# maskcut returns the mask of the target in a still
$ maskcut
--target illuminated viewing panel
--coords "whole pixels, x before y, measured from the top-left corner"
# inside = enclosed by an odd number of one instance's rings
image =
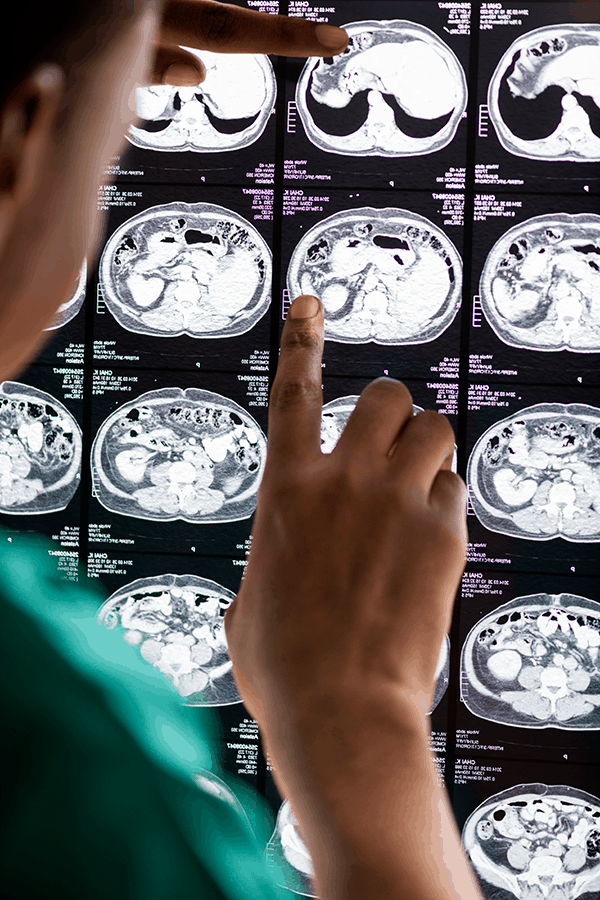
[[[188,51],[199,57],[207,71],[204,81],[196,86],[184,86],[155,85],[136,88],[135,96],[136,111],[141,121],[130,126],[127,137],[130,142],[140,148],[158,151],[177,151],[212,152],[235,151],[253,144],[264,131],[275,104],[276,84],[273,67],[268,57],[260,55],[228,55],[185,47]]]
[[[320,222],[307,232],[294,250],[288,270],[287,283],[289,295],[312,294],[320,297],[324,306],[326,339],[345,343],[412,344],[434,340],[451,324],[461,303],[462,261],[454,245],[443,231],[426,218],[404,209],[366,207],[361,209],[338,212]]]
[[[570,594],[537,594],[517,598],[499,607],[475,624],[467,638],[461,652],[461,699],[472,713],[487,720],[513,726],[578,730],[600,729],[600,672],[598,668],[598,654],[600,646],[600,603]]]
[[[600,541],[600,494],[598,486],[598,468],[600,464],[600,409],[578,404],[547,403],[533,406],[498,422],[484,433],[477,442],[468,462],[467,480],[474,511],[483,525],[491,531],[536,540],[545,540],[561,537],[568,541]]]
[[[97,433],[92,449],[92,468],[94,491],[101,504],[113,512],[157,521],[228,522],[247,518],[253,513],[266,455],[266,439],[256,421],[240,406],[226,397],[198,389],[164,388],[146,393],[120,408],[105,421]]]
[[[325,151],[346,155],[364,155],[397,157],[427,154],[445,147],[453,138],[467,103],[466,76],[453,51],[429,28],[404,20],[377,21],[367,20],[343,25],[350,37],[347,49],[339,56],[323,59],[309,58],[297,85],[296,102],[307,136],[314,145]]]
[[[537,897],[549,897],[571,900],[600,888],[600,800],[591,794],[563,785],[521,784],[492,796],[477,808],[468,819],[463,830],[463,842],[479,878],[484,897],[488,900],[498,896],[498,888],[522,900]]]
[[[600,215],[555,213],[532,218],[508,230],[494,246],[486,261],[480,284],[481,304],[487,320],[498,336],[508,345],[533,350],[569,350],[575,352],[600,352]]]
[[[533,159],[580,162],[600,161],[600,25],[567,23],[536,29],[516,39],[500,60],[489,85],[488,104],[490,116],[502,146],[511,153]]]
[[[191,204],[174,202],[149,209],[131,218],[116,230],[105,246],[100,263],[100,276],[105,302],[119,324],[130,331],[159,337],[186,334],[198,338],[233,337],[249,331],[269,308],[271,287],[271,251],[255,227],[232,210],[208,203]]]
[[[7,381],[0,383],[0,512],[23,516],[57,512],[65,509],[75,494],[80,481],[82,446],[82,432],[76,420],[63,404],[46,392],[18,382]]]
[[[232,665],[228,657],[223,618],[235,595],[225,587],[198,576],[165,574],[154,578],[140,579],[126,585],[108,598],[98,613],[98,621],[110,630],[117,629],[126,643],[137,648],[143,659],[150,663],[168,679],[188,706],[222,706],[241,702],[232,674]]]

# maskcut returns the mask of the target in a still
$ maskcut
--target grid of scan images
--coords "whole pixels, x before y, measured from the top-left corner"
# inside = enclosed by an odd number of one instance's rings
[[[438,0],[306,0],[238,0],[238,5],[345,26],[350,36],[349,48],[337,58],[301,60],[199,52],[207,77],[198,87],[147,86],[136,89],[137,122],[127,132],[127,149],[111,162],[97,200],[108,218],[99,260],[84,263],[69,300],[58,312],[47,347],[18,381],[0,384],[0,520],[6,540],[34,531],[49,537],[64,579],[78,579],[78,563],[107,593],[97,621],[163,674],[200,718],[210,709],[221,725],[213,747],[224,772],[260,791],[273,811],[273,833],[264,853],[279,883],[292,893],[312,897],[312,862],[288,803],[282,802],[259,744],[257,726],[240,703],[229,660],[222,620],[243,576],[266,447],[268,399],[285,312],[295,295],[312,292],[323,300],[326,319],[321,450],[331,453],[364,385],[382,374],[404,380],[416,406],[446,413],[456,432],[455,468],[468,482],[469,555],[451,630],[440,649],[431,720],[431,750],[448,787],[463,839],[486,900],[569,900],[600,897],[600,4],[590,2],[469,2]],[[241,805],[234,789],[211,772],[198,772],[198,784]]]

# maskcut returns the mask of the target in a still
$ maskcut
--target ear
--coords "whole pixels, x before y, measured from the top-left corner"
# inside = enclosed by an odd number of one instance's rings
[[[42,167],[48,163],[52,150],[56,118],[64,95],[65,74],[57,65],[46,65],[35,70],[22,81],[10,94],[0,111],[0,249],[1,253],[18,211],[31,199],[42,177]]]

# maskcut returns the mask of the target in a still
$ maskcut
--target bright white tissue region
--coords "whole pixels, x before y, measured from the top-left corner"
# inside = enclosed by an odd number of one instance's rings
[[[238,521],[252,516],[266,456],[266,439],[257,422],[236,402],[218,394],[198,389],[165,388],[146,393],[119,408],[107,418],[98,431],[92,447],[92,479],[95,496],[104,507],[112,512],[155,521],[183,520],[192,523],[210,523]]]
[[[479,438],[470,457],[467,469],[467,481],[473,509],[480,522],[490,531],[533,540],[547,540],[558,537],[573,542],[600,542],[600,409],[582,404],[556,404],[534,405],[496,423]]]
[[[172,337],[187,334],[195,338],[223,338],[237,336],[250,330],[267,311],[270,301],[272,258],[270,248],[254,226],[236,212],[214,204],[174,202],[150,208],[132,217],[115,231],[106,244],[99,264],[99,280],[106,305],[121,326],[132,332],[162,337]]]
[[[184,47],[202,61],[206,70],[206,79],[197,86],[176,87],[165,85],[144,86],[136,89],[136,112],[142,121],[136,125],[131,125],[127,137],[131,143],[141,148],[162,151],[218,152],[239,150],[252,144],[262,135],[275,105],[276,81],[272,64],[267,56],[243,54],[223,54]]]
[[[480,293],[482,308],[489,324],[503,342],[511,346],[527,349],[545,351],[600,352],[600,215],[589,213],[574,214],[556,213],[531,218],[507,231],[494,245],[484,265],[480,283]]]
[[[354,407],[355,407],[360,395],[348,395],[328,402],[322,406],[321,427],[321,452],[326,454],[331,453],[337,443]],[[456,444],[452,465],[452,471],[457,472],[457,451]],[[422,407],[413,404],[413,415],[424,411]]]
[[[314,871],[312,861],[297,820],[289,801],[285,800],[279,809],[273,833],[267,845],[266,856],[268,865],[278,885],[294,893],[309,897],[316,897],[311,885],[310,878],[314,876]]]
[[[600,162],[600,25],[567,23],[535,29],[514,41],[498,63],[488,88],[488,110],[500,143],[509,152],[518,156],[551,161]]]
[[[56,330],[62,327],[73,319],[82,307],[85,297],[87,278],[87,261],[85,258],[83,264],[78,274],[75,276],[72,287],[69,293],[69,299],[60,305],[50,324],[43,331],[49,331]]]
[[[568,786],[535,783],[518,785],[495,795],[483,802],[467,819],[462,834],[463,843],[478,876],[484,897],[488,900],[498,897],[498,888],[510,893],[520,900],[574,900],[585,893],[591,900],[599,897],[600,879],[600,800],[591,794]]]
[[[214,581],[193,575],[166,575],[139,579],[123,587],[109,597],[98,612],[98,622],[110,629],[118,629],[126,643],[137,648],[142,658],[151,664],[168,679],[188,706],[224,706],[241,702],[232,673],[232,664],[228,655],[223,616],[236,595]]]
[[[420,155],[436,151],[451,143],[467,104],[466,78],[460,62],[447,44],[428,28],[406,20],[373,21],[368,20],[343,25],[349,35],[349,45],[343,54],[327,59],[309,58],[299,79],[296,91],[296,104],[308,138],[318,149],[343,155],[397,157]]]
[[[455,247],[445,233],[426,218],[404,209],[390,208],[378,209],[366,207],[336,213],[318,223],[304,235],[293,251],[287,274],[287,287],[291,298],[305,293],[319,297],[323,303],[326,339],[343,343],[416,344],[434,340],[446,330],[455,318],[461,302],[462,278],[462,261]]]
[[[245,810],[243,806],[231,788],[220,778],[206,768],[192,774],[192,779],[195,784],[203,793],[208,794],[222,801],[227,803],[236,810],[239,815],[243,816],[251,831],[252,828]]]
[[[472,713],[484,719],[505,725],[532,728],[555,728],[563,730],[600,730],[600,675],[598,656],[600,644],[600,603],[572,594],[536,594],[517,598],[484,616],[469,632],[461,653],[461,699]]]
[[[66,508],[76,491],[80,481],[82,446],[82,432],[75,419],[65,406],[48,393],[22,383],[7,381],[0,383],[0,512],[16,515],[32,515],[58,512]]]

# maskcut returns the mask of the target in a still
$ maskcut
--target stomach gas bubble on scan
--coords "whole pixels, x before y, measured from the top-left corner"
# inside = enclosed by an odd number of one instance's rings
[[[253,513],[266,456],[266,437],[252,416],[232,400],[218,394],[198,389],[165,388],[146,393],[119,408],[106,419],[97,432],[92,448],[92,478],[94,494],[102,505],[112,512],[155,521],[173,521],[179,519],[192,523],[232,522],[250,517]]]
[[[340,155],[398,157],[428,154],[447,146],[453,139],[467,104],[466,78],[460,62],[447,44],[428,28],[406,20],[375,21],[367,20],[343,25],[349,36],[348,47],[341,55],[328,58],[308,58],[296,88],[297,109],[309,140],[319,149]]]
[[[467,819],[462,832],[462,841],[478,877],[484,898],[494,900],[504,891],[521,900],[543,900],[572,900],[583,895],[592,900],[600,897],[600,800],[587,792],[567,786],[533,783],[517,785],[494,795],[479,805]]]
[[[65,325],[75,317],[82,307],[85,297],[87,278],[87,260],[85,259],[79,271],[75,276],[70,290],[68,293],[68,299],[60,305],[50,323],[43,331],[50,331],[57,330]]]
[[[125,221],[107,241],[99,265],[99,280],[106,305],[120,325],[130,331],[160,337],[174,337],[185,334],[195,338],[229,338],[246,333],[265,315],[270,303],[272,255],[267,243],[252,224],[233,211],[214,204],[175,202],[149,208]]]
[[[343,343],[375,343],[385,345],[417,344],[432,341],[441,335],[453,322],[461,302],[462,278],[462,261],[455,247],[445,233],[426,218],[404,209],[392,208],[377,209],[366,207],[336,213],[318,223],[304,235],[292,253],[287,275],[287,287],[290,298],[309,293],[319,297],[323,303],[325,323],[325,338]]]
[[[140,148],[161,151],[221,152],[238,150],[253,144],[263,134],[275,104],[276,80],[273,67],[267,55],[224,54],[185,47],[187,51],[199,57],[207,72],[203,82],[195,86],[154,85],[135,88],[136,111],[141,121],[131,125],[126,136],[131,143]]]
[[[224,706],[242,702],[236,687],[228,654],[223,616],[236,595],[214,581],[194,575],[165,575],[139,579],[121,588],[109,597],[98,612],[97,621],[110,630],[117,629],[126,643],[137,648],[141,656],[168,679],[188,706]]]
[[[579,404],[545,403],[524,409],[494,424],[477,441],[469,459],[467,470],[467,482],[473,510],[480,521],[489,531],[532,540],[548,540],[559,537],[572,542],[600,542],[600,408]]]
[[[82,448],[82,432],[74,417],[63,404],[46,392],[22,383],[7,381],[0,383],[0,512],[15,515],[32,515],[58,512],[65,509],[73,497],[80,483]]]
[[[496,243],[487,257],[480,281],[480,293],[482,308],[489,324],[503,342],[514,347],[543,351],[600,352],[600,215],[589,213],[574,214],[556,213],[531,218],[507,231]]]
[[[542,593],[519,597],[497,608],[477,622],[467,636],[461,652],[461,700],[473,714],[487,720],[510,726],[588,731],[600,729],[600,673],[598,656],[600,645],[600,603],[572,594],[551,595]]]
[[[538,28],[516,39],[501,58],[490,81],[488,92],[488,111],[501,145],[509,152],[518,156],[549,161],[600,162],[600,24],[567,23]]]

